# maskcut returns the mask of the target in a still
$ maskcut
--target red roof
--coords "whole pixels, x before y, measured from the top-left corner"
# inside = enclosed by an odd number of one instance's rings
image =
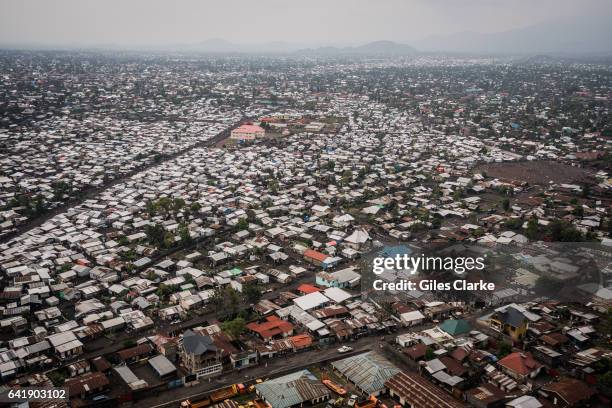
[[[309,249],[307,249],[304,253],[304,257],[310,258],[318,261],[322,262],[329,257],[328,256],[320,252]]]
[[[535,360],[530,353],[514,352],[505,357],[498,362],[500,365],[520,375],[527,375],[543,366]]]
[[[275,316],[271,316],[266,319],[267,321],[262,323],[258,323],[254,322],[248,324],[247,328],[259,334],[262,338],[266,339],[274,337],[274,336],[288,334],[292,332],[294,327],[290,322],[281,319]]]
[[[302,334],[291,337],[290,340],[296,349],[299,349],[308,347],[312,345],[313,340],[311,336],[307,334]]]
[[[250,124],[244,124],[246,125],[242,125],[235,129],[235,131],[245,133],[255,133],[264,132],[263,128],[259,126]]]
[[[297,289],[297,291],[301,293],[308,294],[321,291],[321,289],[320,289],[315,286],[308,284],[301,284]]]
[[[463,361],[469,354],[469,353],[466,349],[462,347],[458,347],[450,353],[451,357],[458,361]]]

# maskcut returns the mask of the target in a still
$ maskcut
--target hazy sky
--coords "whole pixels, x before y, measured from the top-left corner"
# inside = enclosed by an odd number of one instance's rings
[[[0,0],[0,44],[95,45],[165,45],[181,43],[196,43],[215,37],[238,43],[251,43],[282,41],[311,45],[332,44],[339,45],[354,44],[383,39],[409,43],[434,34],[446,34],[464,31],[495,32],[513,29],[544,21],[569,18],[575,15],[612,15],[612,0],[199,0]]]

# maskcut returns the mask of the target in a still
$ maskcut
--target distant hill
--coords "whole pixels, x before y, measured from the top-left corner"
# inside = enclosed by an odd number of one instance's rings
[[[398,43],[391,41],[376,41],[359,46],[353,47],[323,47],[298,50],[297,53],[303,54],[334,55],[398,55],[413,55],[417,53],[417,50],[410,46],[405,44]]]
[[[414,54],[418,51],[411,46],[390,41],[376,41],[361,46],[355,47],[354,50],[358,52],[365,53],[370,53],[374,54],[378,53],[383,54],[392,54],[405,55]]]
[[[285,53],[294,52],[300,46],[280,41],[254,44],[238,44],[222,39],[210,39],[194,44],[178,44],[171,46],[166,46],[162,48],[177,51],[209,53]]]
[[[607,53],[612,52],[612,24],[603,16],[589,17],[579,17],[568,20],[561,20],[548,22],[519,29],[495,33],[462,32],[450,35],[439,36],[432,36],[415,43],[421,51],[499,53]]]

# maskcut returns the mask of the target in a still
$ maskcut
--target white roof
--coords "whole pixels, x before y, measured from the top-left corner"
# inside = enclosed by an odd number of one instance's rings
[[[114,368],[115,370],[120,376],[123,380],[125,382],[129,385],[130,384],[139,381],[139,379],[132,371],[129,367],[125,366],[118,366]]]
[[[403,313],[400,316],[401,320],[405,322],[408,322],[420,320],[425,318],[425,317],[421,312],[417,310],[418,311],[414,311]]]
[[[507,407],[518,408],[539,408],[543,406],[534,396],[525,395],[508,402],[506,404]]]
[[[125,324],[125,321],[123,317],[120,316],[101,322],[102,327],[105,329],[116,327]]]
[[[47,339],[51,344],[53,347],[57,347],[61,345],[77,339],[75,335],[72,331],[67,331],[69,332],[58,333],[48,336]]]
[[[163,355],[158,355],[148,360],[149,364],[153,367],[160,377],[162,377],[175,371],[176,371],[176,367]]]
[[[370,238],[368,233],[366,231],[362,230],[355,230],[351,235],[346,238],[345,239],[346,242],[360,244],[364,243]]]
[[[333,218],[333,221],[336,222],[350,222],[354,220],[354,217],[349,214],[342,214],[344,215],[337,216]]]
[[[72,350],[79,347],[83,346],[82,342],[77,339],[71,341],[70,342],[64,343],[56,347],[57,352],[61,353],[64,352]]]
[[[346,282],[350,282],[359,280],[361,277],[360,273],[355,272],[354,267],[350,267],[334,272],[330,274],[335,279],[342,283]]]
[[[346,291],[342,289],[334,287],[330,287],[326,289],[325,289],[323,293],[327,297],[331,299],[336,303],[340,303],[352,297],[352,295]]]
[[[319,292],[315,292],[299,297],[293,300],[295,304],[303,310],[309,310],[320,306],[324,304],[329,302],[330,299],[325,296]]]

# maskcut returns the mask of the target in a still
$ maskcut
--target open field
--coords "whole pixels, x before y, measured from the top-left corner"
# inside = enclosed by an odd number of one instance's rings
[[[585,169],[561,163],[549,161],[526,161],[522,162],[510,162],[481,165],[478,170],[483,171],[490,177],[511,180],[525,181],[531,185],[537,184],[544,185],[551,183],[577,183],[586,182],[592,179],[592,173]]]

